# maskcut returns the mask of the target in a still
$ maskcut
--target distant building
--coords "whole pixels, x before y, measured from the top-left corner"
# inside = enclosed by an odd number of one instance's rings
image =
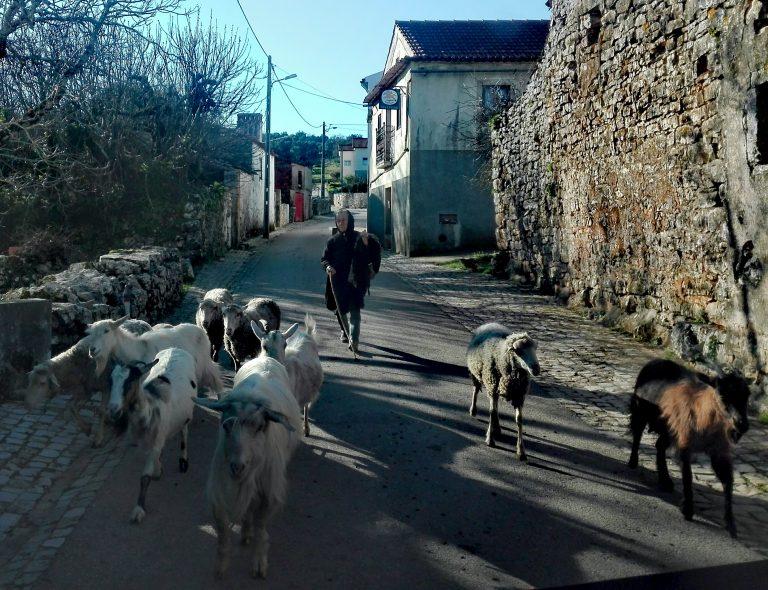
[[[478,129],[478,113],[496,104],[506,104],[522,93],[544,47],[549,27],[549,21],[397,21],[394,27],[383,76],[369,91],[364,101],[370,106],[368,135],[370,139],[368,228],[383,238],[385,244],[406,255],[441,250],[494,245],[494,207],[489,183],[478,181],[479,159],[475,140]],[[374,77],[363,78],[363,86]]]
[[[354,177],[356,182],[367,182],[368,178],[369,152],[367,138],[353,138],[351,143],[339,145],[340,169],[341,173],[340,176],[342,181],[346,180],[350,176]]]

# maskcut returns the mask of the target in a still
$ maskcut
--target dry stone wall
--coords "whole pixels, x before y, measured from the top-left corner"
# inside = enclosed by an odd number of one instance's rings
[[[183,282],[193,277],[190,262],[181,257],[175,248],[157,248],[117,251],[100,257],[97,263],[77,263],[60,273],[46,277],[39,284],[7,292],[3,298],[6,302],[28,299],[43,299],[52,302],[51,319],[51,347],[54,354],[70,346],[83,337],[88,324],[102,319],[115,318],[127,315],[154,323],[168,313],[181,299]]]
[[[509,252],[514,270],[572,305],[585,306],[609,323],[617,324],[638,335],[670,346],[688,359],[736,366],[760,380],[765,371],[768,340],[768,288],[762,272],[768,256],[768,113],[768,0],[554,0],[550,36],[541,62],[522,98],[494,122],[494,185],[498,247]]]

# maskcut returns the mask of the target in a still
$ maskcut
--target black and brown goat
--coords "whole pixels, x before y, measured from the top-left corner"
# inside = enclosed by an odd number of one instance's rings
[[[747,404],[750,391],[745,379],[734,374],[713,378],[703,373],[692,371],[673,361],[658,359],[646,364],[639,373],[630,405],[630,426],[633,436],[632,449],[628,467],[637,468],[640,439],[646,427],[659,435],[656,445],[657,455],[656,460],[660,489],[670,492],[674,487],[666,464],[666,450],[671,445],[677,446],[680,458],[684,492],[682,511],[686,520],[692,520],[693,513],[691,459],[694,453],[704,452],[709,455],[714,472],[723,485],[725,500],[725,523],[730,535],[736,537],[736,528],[732,510],[733,471],[731,448],[748,429]]]

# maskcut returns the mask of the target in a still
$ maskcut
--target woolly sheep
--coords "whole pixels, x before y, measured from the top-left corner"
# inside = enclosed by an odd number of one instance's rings
[[[182,473],[188,471],[188,426],[192,419],[194,407],[193,399],[197,394],[195,359],[186,351],[178,348],[168,348],[158,352],[151,363],[137,362],[128,366],[116,363],[112,371],[112,385],[108,408],[111,420],[119,426],[118,432],[122,433],[126,427],[130,429],[132,437],[146,448],[147,454],[141,477],[138,501],[131,514],[131,522],[141,523],[146,514],[146,495],[151,479],[159,479],[162,473],[160,458],[166,441],[181,431],[179,468]]]
[[[305,436],[309,436],[310,432],[308,420],[308,412],[311,405],[318,397],[323,380],[323,370],[320,361],[317,343],[315,338],[316,330],[316,321],[307,313],[305,319],[305,331],[300,331],[295,334],[298,324],[294,324],[284,334],[277,330],[268,332],[263,331],[262,325],[256,322],[250,322],[254,332],[261,340],[262,354],[277,360],[286,367],[291,383],[291,389],[299,405],[303,410],[303,427]]]
[[[97,375],[97,362],[90,357],[89,352],[92,339],[86,336],[69,349],[49,360],[38,364],[28,374],[28,386],[25,392],[25,399],[27,406],[33,409],[40,408],[62,390],[72,396],[68,407],[80,429],[88,436],[93,435],[92,446],[97,447],[103,445],[105,412],[110,385],[108,371]],[[79,412],[83,405],[89,401],[94,392],[101,392],[101,406],[93,425],[86,423]],[[131,320],[123,323],[120,329],[138,335],[144,332],[147,324],[140,320]]]
[[[279,306],[272,299],[254,298],[249,301],[245,309],[236,304],[232,304],[224,308],[224,340],[225,348],[232,359],[236,371],[248,358],[255,358],[260,353],[260,343],[250,327],[250,321],[264,321],[268,331],[279,329],[281,321],[281,312]]]
[[[522,434],[522,409],[525,398],[529,391],[532,377],[540,374],[540,366],[536,354],[537,344],[527,333],[513,333],[508,327],[495,323],[489,323],[481,326],[474,331],[467,350],[467,364],[474,388],[470,408],[470,415],[475,416],[477,412],[476,405],[477,395],[484,385],[490,400],[490,416],[486,438],[486,444],[491,447],[495,447],[495,438],[501,435],[498,413],[498,399],[500,395],[514,406],[517,428],[517,443],[516,452],[519,460],[526,460]]]
[[[666,491],[673,491],[673,483],[667,467],[666,450],[671,445],[676,446],[680,457],[684,496],[682,511],[686,520],[692,520],[694,511],[691,460],[696,452],[705,452],[709,456],[714,472],[723,485],[724,493],[726,530],[735,538],[737,534],[732,506],[733,469],[732,462],[732,447],[749,428],[747,413],[750,390],[745,380],[735,373],[712,378],[703,373],[695,372],[671,360],[655,359],[646,364],[638,375],[630,404],[630,427],[633,434],[633,443],[628,467],[636,469],[641,438],[646,426],[658,435],[656,446],[656,459],[659,487]]]
[[[218,360],[219,349],[223,345],[224,339],[224,324],[223,309],[234,302],[231,294],[227,289],[221,288],[217,288],[208,291],[204,296],[203,300],[199,303],[195,321],[196,325],[205,330],[211,343],[211,357],[214,361]]]
[[[126,318],[115,320],[102,320],[89,326],[88,332],[91,337],[89,355],[97,361],[97,373],[102,373],[110,357],[123,364],[129,364],[139,361],[150,363],[159,351],[167,348],[176,347],[186,350],[194,357],[196,366],[196,378],[199,390],[205,387],[215,392],[222,391],[222,385],[220,369],[210,358],[210,343],[204,330],[192,324],[181,324],[168,329],[153,330],[138,337],[117,329]]]
[[[232,524],[242,522],[242,543],[247,545],[255,539],[251,575],[266,577],[268,566],[268,534],[266,528],[269,520],[285,502],[287,487],[286,467],[300,440],[296,432],[300,422],[299,407],[290,390],[290,382],[285,368],[276,360],[261,356],[242,366],[240,379],[231,392],[219,401],[208,399],[194,399],[195,403],[222,413],[217,446],[212,460],[206,492],[211,505],[218,538],[218,547],[215,571],[217,577],[222,578],[229,564],[230,538]]]

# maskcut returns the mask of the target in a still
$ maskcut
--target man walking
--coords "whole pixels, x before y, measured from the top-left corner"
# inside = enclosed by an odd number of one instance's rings
[[[327,308],[336,312],[337,318],[342,328],[341,340],[346,343],[350,337],[349,349],[357,354],[360,332],[361,315],[360,311],[364,306],[364,297],[369,287],[371,278],[379,271],[380,257],[373,252],[377,245],[371,243],[375,240],[365,231],[359,232],[354,230],[354,218],[348,210],[342,208],[336,215],[336,227],[339,231],[328,240],[321,262],[327,273],[325,298]]]

